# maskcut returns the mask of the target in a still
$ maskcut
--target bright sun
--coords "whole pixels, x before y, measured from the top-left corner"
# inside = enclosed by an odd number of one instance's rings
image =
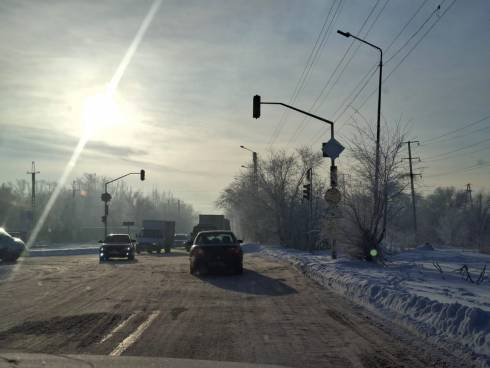
[[[83,121],[84,131],[86,135],[91,136],[97,132],[114,126],[122,122],[122,115],[117,103],[114,99],[112,95],[106,92],[102,92],[89,97],[85,101],[83,112]]]

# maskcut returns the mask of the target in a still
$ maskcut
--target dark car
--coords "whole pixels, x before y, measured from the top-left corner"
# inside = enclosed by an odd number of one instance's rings
[[[213,268],[226,268],[231,269],[235,273],[240,275],[243,271],[243,253],[241,245],[242,241],[237,239],[232,231],[219,230],[215,231],[205,231],[199,232],[195,238],[194,243],[190,249],[190,274],[204,274]]]
[[[21,239],[14,237],[7,232],[2,228],[0,228],[0,259],[4,262],[15,262],[25,249],[25,244]]]
[[[174,241],[173,245],[174,247],[178,247],[185,246],[187,242],[188,242],[190,237],[189,234],[180,233],[176,233],[174,237]]]
[[[134,260],[135,256],[135,249],[134,240],[132,240],[128,234],[109,234],[104,241],[99,241],[99,243],[102,243],[99,250],[99,258],[100,262],[106,261],[113,257],[126,258],[129,260]]]

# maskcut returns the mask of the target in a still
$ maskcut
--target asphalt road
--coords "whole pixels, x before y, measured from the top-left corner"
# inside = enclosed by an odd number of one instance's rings
[[[466,366],[449,352],[438,349],[387,321],[380,319],[332,292],[321,288],[286,264],[264,258],[256,254],[246,254],[244,275],[212,275],[199,278],[189,274],[187,253],[181,251],[166,255],[140,255],[135,262],[119,261],[99,265],[97,255],[23,258],[17,265],[0,265],[0,351],[21,351],[57,354],[84,354],[146,356],[276,364],[293,367],[459,367]]]

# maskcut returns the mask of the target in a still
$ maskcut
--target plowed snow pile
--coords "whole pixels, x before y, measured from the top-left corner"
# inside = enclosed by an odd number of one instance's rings
[[[348,298],[425,336],[434,342],[459,347],[465,352],[470,352],[474,358],[490,366],[490,281],[488,275],[478,284],[476,283],[485,263],[490,269],[490,256],[451,248],[442,249],[426,247],[389,256],[386,266],[380,266],[342,257],[333,261],[327,253],[313,254],[276,247],[262,247],[258,250],[265,255],[285,259],[292,263],[306,275],[324,286],[335,290]],[[463,265],[467,266],[472,282],[468,278],[466,272],[459,271]]]

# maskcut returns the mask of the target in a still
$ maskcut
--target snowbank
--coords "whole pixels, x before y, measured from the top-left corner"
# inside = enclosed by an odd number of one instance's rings
[[[386,268],[364,262],[351,260],[344,258],[333,260],[325,253],[317,255],[276,247],[262,247],[260,252],[265,255],[287,260],[309,277],[326,287],[330,288],[352,300],[425,336],[437,343],[459,347],[461,351],[469,353],[475,360],[490,366],[490,283],[488,276],[479,286],[464,279],[456,270],[466,263],[473,280],[477,279],[482,267],[486,264],[490,267],[490,256],[453,249],[435,249],[429,252],[424,248],[398,254],[390,259]],[[437,270],[433,263],[440,266],[441,271]]]

